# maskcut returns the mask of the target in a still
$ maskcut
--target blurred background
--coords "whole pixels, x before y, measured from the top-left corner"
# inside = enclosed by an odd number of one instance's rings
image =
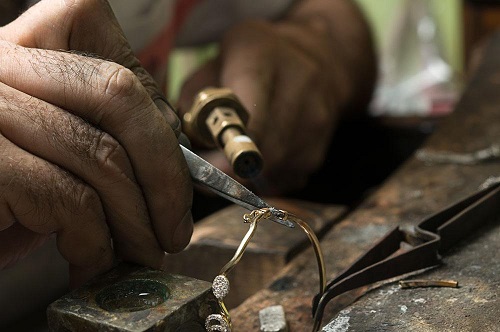
[[[309,187],[297,194],[297,198],[354,206],[386,178],[417,149],[453,109],[467,80],[472,52],[481,40],[500,25],[500,0],[355,0],[365,14],[372,30],[379,60],[379,75],[377,87],[365,118],[345,122],[340,125],[333,140],[324,167],[313,178]],[[202,47],[176,49],[170,58],[168,93],[171,100],[175,103],[183,80],[200,64],[217,55],[217,48],[213,44]]]
[[[373,35],[379,55],[381,72],[381,84],[395,83],[410,79],[420,73],[422,78],[430,65],[436,67],[437,60],[443,61],[437,67],[439,83],[461,78],[464,69],[462,12],[464,6],[461,0],[380,0],[376,1],[366,0],[356,0],[363,11],[372,27]],[[216,55],[218,50],[214,44],[199,48],[186,48],[178,49],[171,55],[169,83],[169,97],[174,101],[177,97],[183,80],[200,64]],[[405,110],[393,111],[406,114],[418,112],[418,110]],[[376,114],[385,113],[389,111],[377,110]],[[426,85],[437,83],[431,79]],[[420,108],[420,113],[427,113]]]

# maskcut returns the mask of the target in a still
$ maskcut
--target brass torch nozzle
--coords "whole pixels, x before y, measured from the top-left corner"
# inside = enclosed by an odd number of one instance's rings
[[[224,88],[207,88],[198,93],[189,112],[185,113],[183,120],[183,128],[185,132],[190,138],[198,143],[207,147],[212,147],[216,146],[223,150],[235,173],[239,176],[245,178],[250,178],[259,174],[263,165],[262,155],[253,141],[246,134],[246,124],[248,120],[248,113],[237,98],[230,89]]]

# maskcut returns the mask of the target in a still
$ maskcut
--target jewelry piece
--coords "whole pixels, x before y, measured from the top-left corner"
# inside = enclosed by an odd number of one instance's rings
[[[217,298],[220,309],[220,314],[211,314],[206,318],[205,325],[207,332],[231,332],[231,321],[229,313],[223,301],[229,292],[230,287],[227,275],[236,265],[242,257],[247,246],[253,237],[259,221],[272,218],[284,221],[288,220],[297,225],[305,232],[313,247],[317,261],[319,273],[319,290],[322,295],[326,288],[326,275],[323,256],[319,241],[310,226],[296,216],[286,211],[273,208],[265,208],[254,210],[247,214],[244,214],[243,218],[245,223],[249,223],[249,229],[241,242],[232,258],[221,270],[219,274],[214,279],[212,287],[213,294]],[[315,331],[316,327],[312,330]]]

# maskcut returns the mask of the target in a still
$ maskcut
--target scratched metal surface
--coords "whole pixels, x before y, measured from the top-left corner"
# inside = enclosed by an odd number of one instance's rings
[[[449,253],[443,260],[443,265],[437,269],[418,276],[419,279],[432,279],[437,280],[450,279],[459,281],[459,288],[427,288],[401,289],[397,283],[392,283],[380,288],[374,289],[351,306],[342,311],[324,328],[324,332],[371,331],[400,331],[417,332],[424,331],[435,332],[476,331],[491,332],[500,330],[500,304],[499,300],[500,290],[500,261],[497,256],[500,251],[500,217],[494,222],[490,223]]]
[[[97,331],[132,332],[201,331],[204,324],[205,317],[216,310],[216,300],[211,291],[211,284],[204,281],[129,264],[122,263],[113,269],[59,299],[51,304],[47,310],[48,325],[50,331]]]
[[[352,294],[327,307],[324,324],[334,320],[333,331],[499,331],[500,304],[498,299],[500,274],[498,263],[499,228],[490,226],[483,231],[483,236],[468,239],[469,246],[450,253],[445,259],[446,264],[428,275],[456,278],[464,287],[457,289],[446,289],[442,288],[399,290],[390,285],[370,292],[359,299],[354,304],[346,305],[359,294]],[[391,227],[398,224],[414,224],[477,190],[486,179],[500,175],[500,160],[493,160],[475,165],[433,164],[413,157],[388,179],[385,184],[355,211],[331,230],[321,242],[326,255],[327,273],[333,276],[349,265],[367,248],[375,242]],[[486,51],[482,64],[467,87],[453,115],[448,118],[422,147],[431,151],[446,151],[456,153],[469,153],[500,143],[500,37],[498,33],[491,41]],[[258,310],[263,307],[276,304],[283,304],[291,331],[307,331],[311,329],[310,300],[316,289],[316,281],[311,253],[306,252],[295,260],[278,276],[274,283],[257,294],[232,311],[236,331],[249,331],[258,329]],[[377,306],[380,301],[385,304]],[[343,308],[348,311],[339,312]]]

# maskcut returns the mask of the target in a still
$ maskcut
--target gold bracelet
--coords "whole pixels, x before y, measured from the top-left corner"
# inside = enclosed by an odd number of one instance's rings
[[[273,208],[265,208],[254,210],[247,214],[244,214],[243,218],[245,223],[249,223],[249,229],[240,244],[231,260],[222,268],[219,274],[214,279],[212,287],[213,294],[217,298],[220,309],[220,313],[210,315],[206,318],[205,327],[208,332],[231,332],[232,325],[229,313],[223,301],[229,292],[230,287],[227,275],[236,265],[242,257],[247,246],[253,237],[257,229],[258,222],[264,219],[277,218],[283,220],[288,220],[297,225],[305,232],[313,247],[317,261],[319,273],[319,288],[320,294],[324,293],[326,286],[326,276],[323,256],[319,241],[313,231],[308,224],[296,216],[286,211]]]

